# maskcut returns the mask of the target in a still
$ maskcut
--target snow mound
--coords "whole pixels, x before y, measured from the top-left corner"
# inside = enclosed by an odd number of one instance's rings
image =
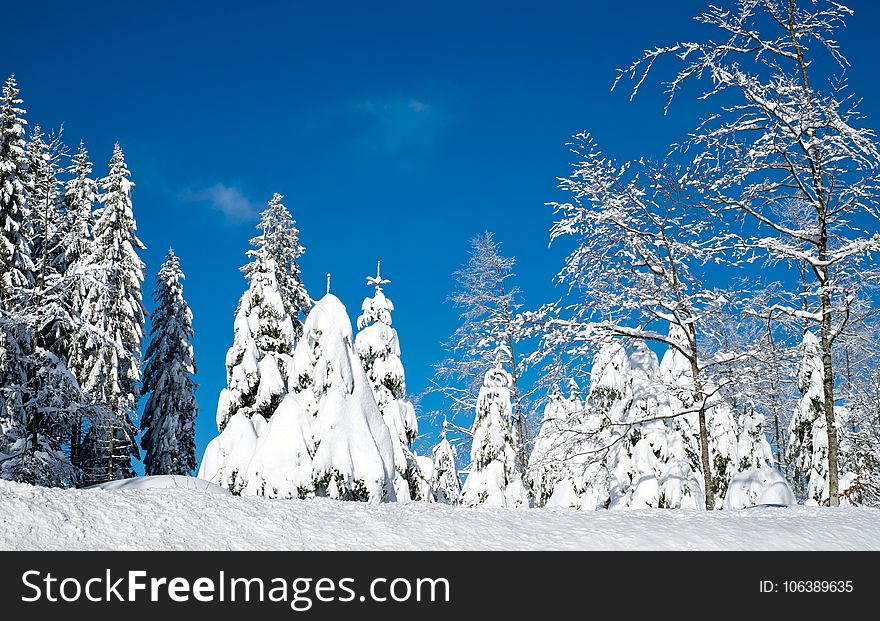
[[[723,509],[740,509],[760,505],[790,506],[796,504],[794,496],[790,487],[782,475],[770,466],[761,468],[754,468],[738,473],[732,478],[723,505]]]
[[[83,489],[92,490],[98,489],[115,491],[122,490],[126,491],[139,490],[160,490],[177,489],[194,490],[227,496],[232,496],[229,491],[209,481],[199,478],[177,475],[159,475],[116,480],[91,486]]]

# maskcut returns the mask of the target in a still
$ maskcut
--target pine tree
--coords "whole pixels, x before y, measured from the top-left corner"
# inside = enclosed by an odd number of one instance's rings
[[[797,386],[801,394],[789,424],[786,459],[792,470],[792,478],[796,494],[808,502],[829,505],[829,485],[828,480],[829,458],[827,424],[824,415],[824,367],[818,339],[811,331],[805,331],[803,339],[803,355],[797,370]],[[845,496],[847,487],[853,477],[848,473],[840,473],[840,493]],[[835,416],[838,430],[846,429],[842,419],[843,408],[836,407]],[[838,461],[845,461],[845,443],[838,446]]]
[[[590,462],[590,456],[579,454],[590,440],[581,434],[587,417],[585,405],[580,396],[580,390],[574,380],[569,380],[569,397],[564,396],[558,385],[554,386],[544,410],[542,424],[529,458],[529,474],[536,505],[540,507],[549,506],[560,506],[581,508],[581,497],[587,486],[584,480],[586,462]]]
[[[144,462],[146,475],[192,474],[196,464],[194,430],[198,408],[194,393],[196,386],[192,377],[196,371],[192,343],[193,333],[191,312],[184,298],[182,282],[184,278],[178,259],[171,248],[159,272],[154,297],[156,305],[152,315],[151,341],[146,352],[142,394],[150,393],[144,408],[141,427],[144,431],[141,444],[145,452]]]
[[[610,509],[670,508],[702,508],[704,504],[701,473],[693,467],[695,456],[691,446],[696,432],[692,415],[682,415],[680,396],[689,394],[686,376],[682,378],[684,366],[677,350],[669,349],[659,364],[655,354],[641,341],[637,341],[629,362],[630,369],[629,390],[632,396],[618,414],[612,416],[615,432],[611,439],[614,449],[609,457],[608,469],[612,474]],[[691,416],[691,420],[683,421],[683,416]]]
[[[241,269],[250,285],[239,301],[234,324],[234,341],[226,355],[227,383],[218,400],[217,421],[218,430],[223,431],[227,423],[236,413],[241,412],[249,418],[259,415],[268,420],[287,393],[288,376],[291,372],[291,357],[297,342],[292,319],[288,313],[277,278],[278,270],[273,254],[276,243],[271,238],[267,227],[261,235],[250,240],[255,247],[247,252],[252,261]]]
[[[70,339],[67,345],[66,359],[69,367],[81,384],[85,382],[90,371],[89,342],[94,338],[89,335],[90,327],[84,319],[85,304],[97,265],[92,262],[95,217],[94,206],[98,198],[98,184],[92,177],[92,167],[85,145],[81,142],[77,153],[73,156],[71,165],[68,170],[72,177],[65,184],[64,194],[66,225],[62,246],[65,252],[64,261],[67,267],[66,275],[71,284],[70,297],[71,309],[74,317],[78,318],[76,332]],[[75,467],[79,467],[83,425],[85,411],[80,411],[71,423],[70,452],[70,462]]]
[[[441,440],[432,450],[433,467],[431,481],[431,486],[436,502],[453,505],[458,504],[461,494],[461,483],[457,467],[458,454],[455,448],[447,439],[446,421],[445,419],[441,435]]]
[[[469,506],[506,507],[529,507],[529,497],[523,482],[521,467],[516,454],[514,434],[511,428],[512,410],[511,400],[512,378],[504,368],[505,354],[499,351],[494,367],[486,373],[476,402],[476,415],[472,430],[473,434],[469,472],[462,491],[462,503]]]
[[[3,309],[10,312],[14,309],[15,299],[23,290],[33,287],[33,273],[34,269],[30,248],[30,218],[27,194],[28,166],[24,136],[26,122],[24,118],[25,111],[17,106],[22,103],[14,76],[10,76],[3,87],[3,94],[0,100],[0,303]]]
[[[429,500],[419,496],[425,478],[412,451],[412,444],[417,436],[418,430],[414,407],[406,398],[406,385],[397,332],[391,325],[394,305],[383,293],[382,285],[389,284],[390,280],[382,278],[379,263],[376,276],[367,278],[367,284],[376,287],[374,296],[365,299],[362,305],[362,315],[356,320],[359,331],[355,340],[355,348],[361,360],[380,411],[389,429],[394,446],[394,455],[396,475],[394,484],[398,501],[413,500]]]
[[[108,176],[100,180],[102,207],[98,210],[94,233],[94,244],[89,260],[92,270],[82,309],[83,318],[91,328],[84,344],[80,346],[84,352],[84,387],[93,401],[106,407],[103,416],[93,415],[82,448],[82,465],[87,482],[100,482],[134,476],[130,457],[139,455],[135,439],[137,428],[134,423],[135,407],[139,396],[140,354],[143,337],[145,311],[142,302],[143,264],[137,252],[145,248],[136,235],[136,224],[132,210],[130,173],[126,165],[121,147],[117,144],[114,148]]]
[[[297,374],[291,381],[291,390],[266,424],[254,424],[240,412],[233,415],[224,431],[209,446],[202,464],[205,474],[244,494],[280,498],[328,497],[343,500],[378,502],[395,500],[393,447],[391,435],[376,404],[368,378],[354,349],[351,323],[343,305],[335,296],[328,294],[314,305],[305,322],[303,335],[295,348],[293,364]],[[250,460],[244,458],[247,450],[253,450]],[[253,416],[253,421],[263,420],[261,416]]]
[[[300,407],[311,416],[311,444],[315,447],[312,459],[312,477],[315,495],[351,500],[376,502],[395,499],[393,440],[372,395],[372,388],[353,346],[350,320],[343,305],[335,296],[328,294],[315,305],[304,324],[303,340],[297,346],[294,359],[296,400]]]
[[[305,251],[299,240],[299,231],[294,220],[289,212],[281,202],[284,197],[276,192],[269,202],[267,209],[262,212],[259,227],[261,234],[250,241],[253,246],[264,248],[267,254],[274,262],[276,280],[285,311],[290,317],[293,328],[294,341],[298,340],[302,334],[303,321],[312,304],[312,300],[307,293],[301,277],[298,261]]]
[[[4,456],[16,439],[18,427],[24,418],[23,405],[23,387],[26,381],[25,361],[29,348],[26,328],[17,312],[22,291],[33,286],[33,275],[28,228],[26,185],[28,170],[24,141],[25,111],[18,107],[22,102],[13,75],[4,84],[0,106],[0,329],[0,402],[0,455]]]
[[[64,188],[65,213],[68,220],[65,230],[67,236],[62,245],[66,252],[65,263],[69,266],[80,265],[89,255],[93,238],[94,216],[93,209],[98,197],[98,189],[96,181],[92,177],[92,165],[85,144],[81,142],[68,170],[71,175]]]
[[[62,158],[66,157],[66,148],[58,136],[44,136],[39,126],[35,127],[28,146],[30,211],[33,228],[31,249],[34,266],[35,287],[33,297],[35,320],[39,328],[36,334],[39,346],[46,348],[59,358],[65,359],[71,342],[75,337],[79,320],[73,301],[75,290],[75,279],[68,269],[65,244],[69,242],[71,237],[67,230],[69,222],[64,211],[63,187],[59,179]]]

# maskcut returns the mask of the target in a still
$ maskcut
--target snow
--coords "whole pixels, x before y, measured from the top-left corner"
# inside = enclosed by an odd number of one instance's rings
[[[102,550],[371,550],[495,550],[518,549],[549,550],[880,550],[880,510],[860,507],[756,507],[739,511],[646,510],[622,512],[585,512],[567,509],[498,509],[453,507],[439,503],[395,503],[377,504],[340,502],[324,498],[285,501],[254,497],[231,497],[183,487],[64,490],[0,481],[0,550],[36,550],[63,549]]]
[[[769,466],[761,468],[755,468],[735,474],[730,482],[727,495],[724,500],[724,509],[739,509],[761,504],[767,504],[787,506],[796,504],[793,492],[783,476],[777,471]]]
[[[229,491],[204,479],[178,475],[158,475],[116,480],[91,486],[85,489],[94,490],[118,491],[122,490],[126,491],[147,490],[178,489],[195,490],[229,497],[233,496]]]

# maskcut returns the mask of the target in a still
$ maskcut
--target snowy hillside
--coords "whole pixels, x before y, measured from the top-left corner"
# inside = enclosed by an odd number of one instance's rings
[[[371,505],[322,499],[281,501],[255,497],[233,497],[181,486],[168,489],[60,490],[0,481],[0,549],[44,550],[48,549],[233,550],[322,550],[357,549],[428,550],[576,549],[773,550],[880,550],[880,510],[867,508],[761,507],[737,511],[648,510],[625,512],[585,512],[563,509],[517,509],[455,508],[444,505],[417,503]]]

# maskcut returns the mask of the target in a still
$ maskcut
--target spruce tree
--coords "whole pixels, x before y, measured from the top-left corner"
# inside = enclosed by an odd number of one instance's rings
[[[262,230],[259,236],[251,240],[252,246],[265,248],[266,253],[274,262],[276,280],[285,311],[291,318],[295,342],[302,334],[303,321],[313,302],[307,293],[301,277],[298,261],[305,251],[299,240],[299,231],[290,213],[282,203],[283,195],[275,193],[269,202],[267,209],[262,212],[258,229]]]
[[[81,385],[87,380],[90,369],[90,326],[83,320],[85,303],[88,296],[92,273],[96,266],[92,261],[95,217],[94,206],[98,198],[98,184],[92,177],[92,167],[85,145],[81,142],[68,170],[71,176],[64,187],[65,216],[67,220],[62,246],[65,253],[64,262],[67,267],[67,276],[71,284],[70,299],[73,316],[78,319],[76,332],[67,344],[67,363]],[[83,425],[85,412],[81,411],[71,423],[70,452],[70,462],[75,467],[79,467]]]
[[[31,251],[30,215],[28,209],[27,184],[29,171],[26,153],[24,110],[19,107],[22,102],[14,76],[10,76],[4,85],[0,102],[0,459],[6,460],[22,450],[17,444],[24,435],[23,424],[27,419],[25,408],[28,378],[31,373],[29,358],[33,350],[33,333],[24,311],[34,284]]]
[[[418,433],[417,422],[414,407],[406,397],[406,388],[404,370],[400,357],[400,349],[397,331],[391,325],[394,305],[383,293],[382,285],[389,284],[390,280],[382,278],[379,263],[376,276],[367,278],[367,284],[375,287],[374,295],[365,299],[362,305],[362,314],[356,322],[359,330],[355,340],[355,348],[361,360],[371,386],[376,402],[390,432],[393,444],[396,475],[394,484],[398,501],[411,500],[429,500],[420,496],[425,477],[418,464],[411,447]]]
[[[812,504],[830,504],[829,493],[829,443],[826,420],[824,414],[824,368],[819,341],[813,332],[805,331],[803,339],[803,354],[797,369],[797,387],[801,394],[789,424],[786,460],[791,470],[794,491],[799,498]],[[853,478],[851,473],[840,472],[840,495],[844,497]],[[835,407],[835,419],[838,433],[846,429],[842,418],[843,408]],[[846,462],[847,443],[838,444],[838,462]],[[837,437],[845,437],[841,432]]]
[[[10,76],[3,87],[3,93],[0,99],[0,306],[9,313],[14,310],[16,297],[24,290],[33,287],[33,265],[30,247],[30,218],[27,195],[28,165],[24,135],[26,122],[24,118],[25,111],[17,106],[22,103],[14,76]]]
[[[447,427],[445,419],[444,422],[440,441],[432,450],[433,467],[431,481],[431,488],[435,501],[440,503],[454,505],[459,503],[461,494],[461,483],[457,467],[458,454],[455,448],[447,439]]]
[[[94,244],[89,260],[93,274],[86,290],[82,313],[90,328],[84,344],[84,387],[93,401],[104,406],[103,415],[93,414],[82,448],[82,465],[86,482],[100,482],[134,476],[130,459],[139,455],[135,439],[137,428],[134,421],[135,407],[139,396],[140,354],[143,337],[145,311],[142,302],[143,264],[137,252],[145,248],[136,235],[136,224],[132,209],[131,190],[133,186],[121,147],[117,144],[114,148],[108,175],[100,180],[101,204],[94,229]]]
[[[584,459],[576,457],[586,440],[580,433],[585,419],[585,408],[576,384],[570,380],[568,398],[564,395],[558,385],[553,386],[545,407],[541,426],[529,458],[529,476],[536,506],[572,506],[576,488],[584,488],[579,482],[583,473]]]
[[[66,253],[65,262],[68,266],[81,265],[89,256],[93,238],[94,216],[94,206],[98,197],[97,183],[92,177],[92,166],[85,145],[82,141],[76,154],[72,156],[68,171],[71,176],[65,184],[64,191],[65,214],[68,221],[65,230],[67,237],[62,244]]]
[[[529,497],[523,481],[520,463],[516,453],[514,432],[511,427],[513,414],[511,401],[512,379],[504,367],[505,352],[498,352],[495,365],[485,375],[477,400],[469,472],[462,491],[462,503],[469,506],[504,507],[529,507]]]
[[[191,312],[184,298],[182,282],[184,278],[177,256],[171,248],[159,272],[154,297],[156,305],[151,317],[151,340],[146,352],[142,394],[149,394],[144,408],[141,426],[144,433],[140,444],[145,451],[144,458],[146,475],[190,475],[196,467],[194,429],[198,408],[194,393],[196,386],[192,377],[196,371],[192,343],[193,333]]]
[[[222,432],[230,418],[240,411],[249,418],[259,415],[268,420],[287,393],[288,376],[291,372],[291,358],[296,342],[296,338],[292,319],[286,308],[277,278],[278,272],[273,249],[276,243],[271,239],[270,228],[263,228],[262,234],[250,240],[254,248],[247,252],[252,261],[242,268],[249,285],[239,302],[234,323],[234,340],[226,355],[227,385],[220,394],[216,418],[218,430]]]

